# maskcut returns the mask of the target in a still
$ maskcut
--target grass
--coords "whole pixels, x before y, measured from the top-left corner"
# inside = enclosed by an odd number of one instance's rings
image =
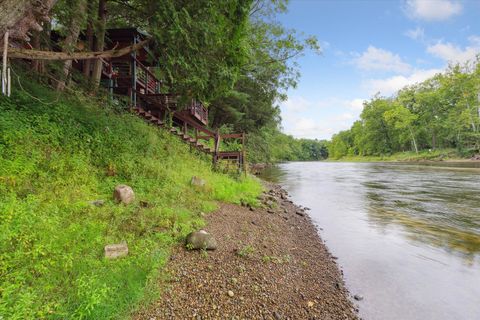
[[[395,153],[391,155],[377,156],[346,156],[339,159],[333,159],[329,158],[328,161],[335,161],[358,162],[371,162],[394,161],[445,161],[466,160],[465,156],[461,154],[455,149],[438,149],[430,151],[428,150],[419,151],[418,154],[412,151]]]
[[[211,171],[210,159],[190,152],[188,146],[166,132],[148,125],[135,116],[116,109],[107,103],[98,104],[98,98],[85,96],[79,93],[59,94],[23,76],[22,81],[24,91],[15,86],[12,98],[0,97],[0,247],[0,319],[108,319],[128,318],[132,311],[155,298],[158,291],[156,280],[163,275],[162,268],[168,259],[170,248],[192,230],[204,225],[200,212],[212,212],[217,206],[216,201],[256,203],[256,197],[261,191],[261,185],[252,178],[233,177]],[[129,184],[136,192],[136,202],[128,206],[115,204],[112,200],[113,187],[118,184]],[[123,259],[107,260],[103,257],[104,245],[126,241],[129,247],[129,255]],[[189,182],[194,175],[206,180],[207,188],[194,189]],[[89,203],[98,199],[105,200],[105,205],[100,208]]]

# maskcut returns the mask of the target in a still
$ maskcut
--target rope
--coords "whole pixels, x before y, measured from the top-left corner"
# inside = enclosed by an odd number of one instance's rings
[[[34,96],[24,89],[22,85],[20,80],[20,76],[17,74],[13,68],[10,68],[16,77],[17,79],[17,81],[21,90],[26,93],[29,97],[45,105],[51,105],[58,102],[59,98],[59,95],[57,95],[57,99],[51,102],[45,102],[38,98]]]

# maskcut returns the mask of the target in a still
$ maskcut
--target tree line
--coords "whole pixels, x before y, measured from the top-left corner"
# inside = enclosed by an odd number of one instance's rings
[[[447,148],[455,148],[460,155],[470,156],[480,151],[480,56],[475,61],[471,61],[464,64],[452,64],[444,71],[420,83],[405,87],[392,97],[383,97],[378,94],[365,103],[359,120],[354,123],[349,130],[342,131],[334,135],[328,145],[328,150],[331,157],[337,159],[347,156],[384,156],[399,152],[409,151],[418,153],[423,150],[431,150]]]

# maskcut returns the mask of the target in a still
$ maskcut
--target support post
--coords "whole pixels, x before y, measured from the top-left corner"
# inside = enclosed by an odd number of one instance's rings
[[[220,141],[220,136],[218,128],[217,130],[214,137],[214,147],[213,164],[215,168],[217,166],[218,156]]]
[[[11,73],[10,73],[11,71],[10,66],[7,70],[7,97],[10,97],[11,93]]]
[[[245,145],[246,141],[246,137],[244,132],[242,132],[242,162],[243,170],[246,177],[248,173],[247,170],[248,170],[246,158],[246,149]]]
[[[6,95],[7,93],[7,65],[8,59],[7,61],[8,45],[9,32],[8,29],[5,33],[4,38],[3,54],[2,71],[2,94]]]
[[[146,94],[150,93],[148,92],[149,88],[149,78],[148,67],[145,71],[144,69],[145,77],[145,94]]]
[[[131,67],[131,79],[132,95],[131,102],[134,108],[137,104],[137,96],[136,98],[137,90],[137,73],[136,54],[136,50],[131,53],[132,60]],[[133,40],[135,46],[136,43],[137,45],[137,40],[135,36]]]

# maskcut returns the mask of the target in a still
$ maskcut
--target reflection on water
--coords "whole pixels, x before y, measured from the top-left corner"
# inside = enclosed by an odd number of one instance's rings
[[[321,234],[344,268],[347,282],[354,294],[358,292],[366,296],[360,307],[362,315],[367,319],[480,319],[480,170],[477,163],[463,163],[453,166],[449,163],[421,165],[417,164],[381,163],[329,163],[308,162],[283,164],[276,168],[271,168],[265,174],[284,185],[299,203],[312,208],[312,218],[326,230]]]

